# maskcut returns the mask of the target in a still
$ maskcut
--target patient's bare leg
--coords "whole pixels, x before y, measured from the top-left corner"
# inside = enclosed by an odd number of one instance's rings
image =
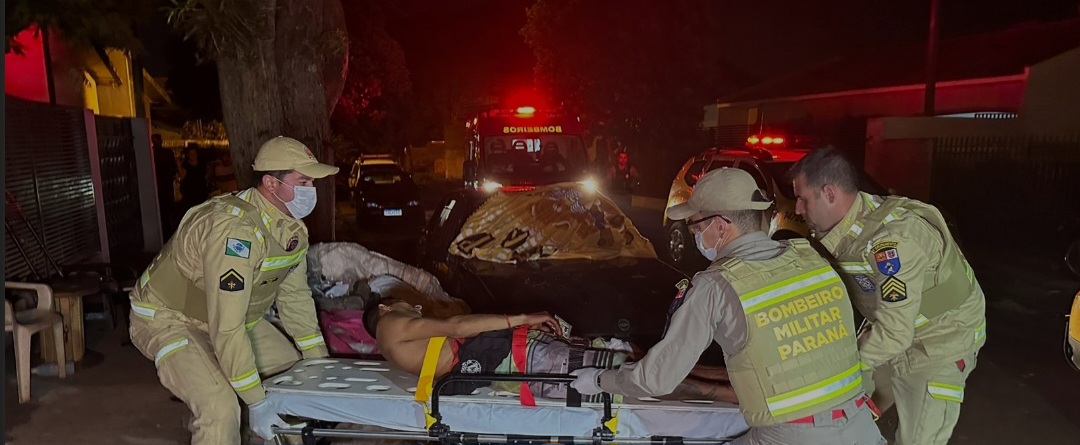
[[[681,382],[671,394],[660,397],[660,399],[667,400],[709,400],[720,401],[737,404],[738,400],[733,389],[730,384],[704,381],[689,377]]]
[[[703,380],[716,381],[721,381],[726,382],[730,381],[726,367],[720,366],[711,366],[698,364],[694,366],[689,375],[694,378]]]

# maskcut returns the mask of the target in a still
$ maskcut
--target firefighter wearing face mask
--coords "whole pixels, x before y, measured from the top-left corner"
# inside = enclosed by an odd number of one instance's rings
[[[272,438],[271,426],[287,426],[265,401],[261,378],[287,369],[298,359],[325,357],[328,352],[318,325],[306,275],[307,230],[301,219],[311,213],[317,201],[313,180],[337,173],[338,168],[320,163],[301,142],[285,137],[272,138],[260,148],[253,165],[258,185],[236,193],[215,197],[187,212],[176,232],[140,278],[131,294],[132,309],[130,333],[133,344],[148,358],[154,361],[161,383],[186,404],[192,413],[192,444],[240,444],[240,411],[237,396],[248,406],[251,428],[263,438]],[[287,336],[262,317],[275,302]]]
[[[878,445],[885,442],[875,424],[867,397],[863,391],[855,339],[853,310],[841,278],[805,240],[774,241],[761,231],[762,211],[770,207],[749,172],[724,167],[705,174],[696,185],[688,202],[671,207],[667,213],[676,219],[686,219],[701,253],[713,261],[705,271],[697,273],[688,285],[682,284],[670,308],[668,325],[661,340],[638,362],[611,371],[588,367],[572,372],[577,377],[571,386],[589,396],[603,391],[635,397],[668,395],[689,372],[712,340],[724,349],[730,380],[749,430],[732,444],[835,444]]]

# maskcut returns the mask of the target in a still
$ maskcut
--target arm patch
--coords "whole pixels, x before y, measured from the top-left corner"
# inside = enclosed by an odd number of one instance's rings
[[[241,291],[244,289],[244,277],[234,269],[230,269],[219,278],[219,289],[230,292]]]
[[[881,285],[881,292],[882,300],[888,302],[899,302],[907,299],[906,284],[902,281],[894,276],[889,276]]]

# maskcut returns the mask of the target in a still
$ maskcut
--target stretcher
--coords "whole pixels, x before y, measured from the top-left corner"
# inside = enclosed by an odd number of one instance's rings
[[[306,445],[314,445],[319,438],[335,437],[474,444],[479,443],[684,444],[710,444],[723,443],[749,429],[735,405],[710,401],[663,401],[651,398],[629,399],[615,402],[605,393],[601,403],[582,402],[573,394],[565,400],[535,398],[535,406],[522,406],[516,394],[497,391],[485,386],[469,395],[440,395],[443,386],[458,380],[501,381],[540,381],[548,383],[569,383],[574,377],[560,374],[455,374],[444,376],[434,383],[427,403],[415,401],[418,377],[395,368],[386,362],[348,359],[314,359],[299,362],[289,370],[266,381],[267,400],[279,414],[298,417],[306,421],[306,427],[274,428],[275,434],[301,436]],[[381,427],[391,432],[350,431],[319,427],[340,422]]]

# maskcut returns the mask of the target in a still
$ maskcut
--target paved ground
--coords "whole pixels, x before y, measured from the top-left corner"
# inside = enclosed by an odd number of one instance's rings
[[[1066,366],[1061,353],[1063,318],[1072,296],[1080,287],[1080,281],[1040,272],[1049,269],[1045,264],[973,246],[968,253],[988,296],[988,343],[970,380],[961,419],[950,444],[1007,444],[1074,445],[1080,442],[1080,375]],[[68,380],[34,375],[31,402],[18,405],[12,355],[9,351],[5,383],[5,437],[7,443],[40,445],[63,444],[138,444],[159,445],[187,443],[188,435],[185,429],[188,413],[182,404],[169,401],[169,395],[157,381],[152,363],[130,346],[121,346],[127,335],[123,327],[113,330],[103,321],[88,320],[87,347],[92,351]],[[404,233],[360,232],[351,222],[349,203],[340,204],[339,232],[343,240],[352,240],[405,261],[410,261],[414,239]],[[656,242],[663,239],[657,211],[637,208],[628,213],[642,232]],[[895,416],[887,416],[881,425],[889,437],[895,424]],[[5,351],[12,348],[9,339]]]

